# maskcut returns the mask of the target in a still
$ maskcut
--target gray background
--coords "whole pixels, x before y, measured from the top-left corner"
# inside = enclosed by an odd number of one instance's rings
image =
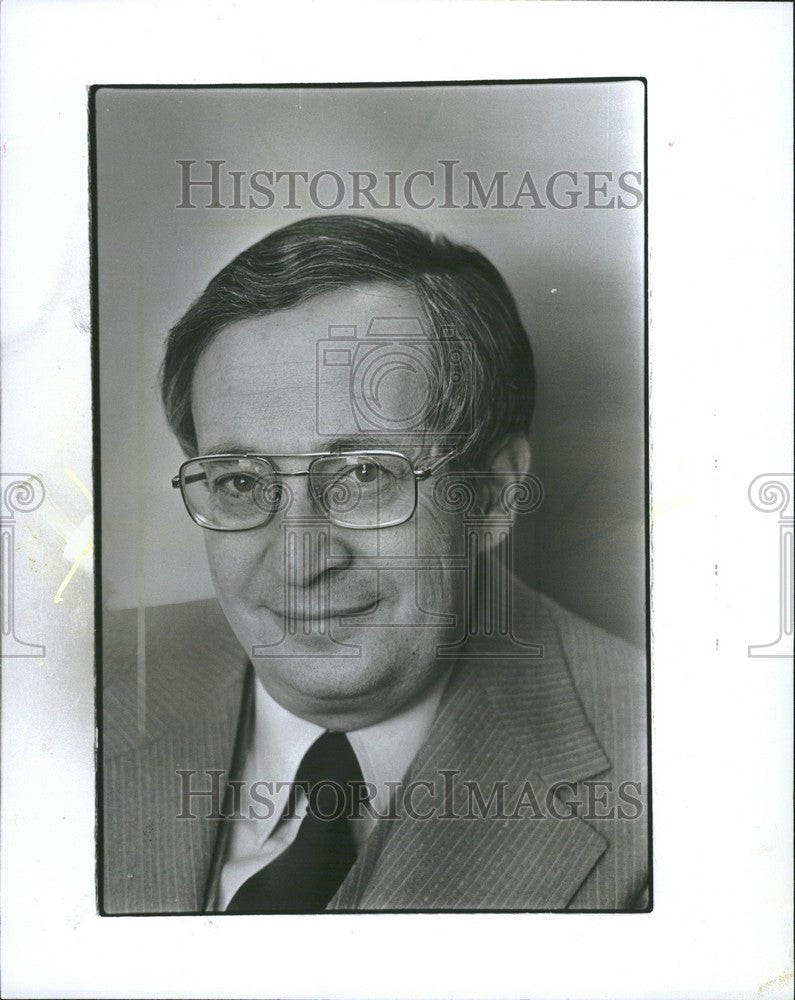
[[[271,230],[317,210],[305,199],[305,210],[271,209],[176,210],[180,195],[178,159],[195,159],[206,176],[205,158],[225,159],[227,169],[371,171],[437,169],[439,158],[460,159],[460,168],[479,171],[486,184],[495,170],[507,170],[509,192],[529,169],[540,188],[556,170],[643,170],[643,91],[639,82],[410,88],[257,90],[100,90],[96,97],[99,335],[103,602],[108,607],[148,606],[209,596],[212,592],[200,529],[191,523],[169,481],[183,457],[163,418],[155,379],[168,329],[226,261]],[[543,506],[517,526],[516,567],[522,577],[582,616],[639,643],[645,636],[643,281],[643,209],[586,209],[582,205],[571,210],[403,209],[378,213],[474,244],[498,266],[514,293],[537,357],[539,392],[533,436],[534,470],[546,488]]]

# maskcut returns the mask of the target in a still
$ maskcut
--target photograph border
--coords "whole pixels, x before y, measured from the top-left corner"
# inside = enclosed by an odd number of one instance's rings
[[[109,913],[103,909],[104,878],[103,767],[103,690],[102,671],[103,649],[101,441],[99,333],[98,224],[99,212],[96,113],[96,100],[99,90],[133,91],[260,90],[367,90],[488,86],[588,85],[633,82],[643,85],[643,287],[643,434],[645,601],[645,665],[646,699],[645,721],[647,764],[645,777],[647,786],[644,815],[648,850],[648,902],[644,908],[610,909],[388,909],[323,910],[320,915],[471,914],[545,914],[621,916],[652,913],[654,906],[652,693],[652,576],[650,475],[649,352],[649,273],[648,80],[645,76],[555,77],[551,78],[428,80],[314,83],[288,82],[269,83],[155,84],[92,84],[88,89],[89,207],[92,433],[94,516],[94,605],[95,623],[94,656],[96,746],[95,751],[95,867],[96,913],[101,917],[237,916],[227,912],[210,910]]]

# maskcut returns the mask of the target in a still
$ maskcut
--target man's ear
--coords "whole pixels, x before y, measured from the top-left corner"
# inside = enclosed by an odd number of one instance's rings
[[[515,511],[506,512],[500,504],[500,497],[504,489],[512,480],[519,481],[528,474],[531,466],[531,450],[528,436],[521,432],[507,436],[492,454],[487,477],[488,489],[484,498],[484,512],[486,516],[497,514],[505,516],[508,512],[513,520]]]

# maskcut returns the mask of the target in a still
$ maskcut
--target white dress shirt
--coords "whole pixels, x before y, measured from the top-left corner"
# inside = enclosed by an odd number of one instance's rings
[[[242,782],[238,811],[244,818],[226,820],[230,828],[223,851],[220,873],[211,908],[215,910],[225,910],[235,893],[246,880],[288,848],[295,838],[307,807],[306,796],[300,791],[294,815],[282,818],[291,786],[305,752],[326,729],[292,714],[276,702],[256,678],[254,685],[254,723],[241,774],[234,776]],[[364,780],[377,788],[369,804],[372,812],[364,806],[361,816],[351,821],[355,845],[360,849],[370,833],[378,815],[387,814],[396,790],[428,735],[449,674],[447,670],[417,702],[386,720],[347,734],[360,766]],[[252,797],[252,789],[262,800]]]

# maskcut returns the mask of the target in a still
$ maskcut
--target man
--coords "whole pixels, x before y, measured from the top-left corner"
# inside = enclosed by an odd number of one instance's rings
[[[171,332],[161,373],[165,413],[187,456],[173,482],[204,538],[218,601],[147,610],[145,685],[136,670],[136,628],[130,616],[107,624],[103,670],[104,912],[308,912],[324,910],[635,909],[646,906],[645,670],[638,652],[524,587],[510,572],[510,520],[539,486],[529,473],[534,380],[532,352],[510,293],[496,269],[475,250],[430,237],[407,225],[337,215],[301,221],[277,231],[242,253],[221,271]]]

